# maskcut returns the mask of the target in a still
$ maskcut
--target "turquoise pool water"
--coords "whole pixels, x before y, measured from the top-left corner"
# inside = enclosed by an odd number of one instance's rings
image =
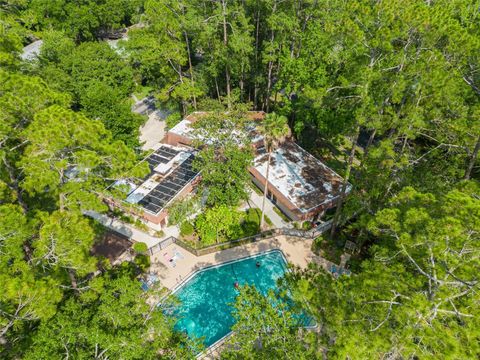
[[[203,344],[208,347],[229,333],[234,320],[231,314],[232,308],[230,304],[234,302],[238,292],[234,286],[236,281],[241,285],[246,284],[253,285],[263,294],[276,287],[276,282],[287,271],[285,258],[280,251],[272,251],[212,267],[200,271],[174,293],[182,303],[174,310],[178,320],[175,326],[177,330],[186,332],[192,338],[204,338]]]

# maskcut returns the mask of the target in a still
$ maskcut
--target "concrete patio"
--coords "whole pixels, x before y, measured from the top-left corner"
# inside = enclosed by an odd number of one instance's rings
[[[194,272],[205,267],[220,264],[224,262],[241,258],[260,253],[269,250],[278,249],[283,252],[289,263],[304,269],[308,266],[309,263],[314,262],[328,269],[332,263],[314,254],[311,250],[312,240],[292,237],[280,236],[263,240],[253,243],[243,245],[229,249],[197,257],[174,243],[151,257],[151,265],[150,272],[157,274],[162,284],[167,288],[172,290],[190,275]],[[183,256],[182,260],[177,258],[173,263],[169,261],[177,251]]]

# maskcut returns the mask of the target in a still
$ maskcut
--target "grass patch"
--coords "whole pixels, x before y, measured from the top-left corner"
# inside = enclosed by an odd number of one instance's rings
[[[193,234],[195,230],[194,225],[187,221],[184,221],[180,226],[180,234],[184,236],[189,236]]]
[[[261,214],[261,210],[257,208],[250,208],[241,213],[241,217],[239,222],[233,226],[234,230],[229,237],[221,236],[218,237],[218,241],[213,243],[204,243],[196,231],[195,225],[186,221],[180,225],[180,239],[190,246],[195,249],[201,249],[207,246],[214,245],[218,242],[219,243],[231,241],[259,234],[261,231],[260,226]],[[271,220],[266,214],[264,218],[265,223],[272,227],[273,224]]]
[[[287,223],[291,221],[277,206],[274,206],[273,209],[275,213],[281,217],[283,221],[287,222]]]
[[[254,192],[258,195],[261,196],[265,195],[264,194],[261,190],[255,183],[251,182],[251,187]]]
[[[245,211],[245,216],[242,221],[241,226],[242,232],[238,238],[255,235],[260,232],[261,210],[257,208],[250,208]],[[270,218],[266,215],[265,215],[264,219],[267,224],[271,226],[272,222]]]

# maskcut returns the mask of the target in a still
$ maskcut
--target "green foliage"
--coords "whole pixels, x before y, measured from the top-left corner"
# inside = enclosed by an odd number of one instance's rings
[[[250,208],[245,212],[245,216],[242,223],[243,236],[249,236],[257,234],[260,230],[260,223],[261,213],[259,209],[255,208]]]
[[[134,261],[136,265],[137,265],[141,272],[145,272],[149,269],[151,262],[150,263],[150,258],[148,255],[144,254],[137,254],[135,257]]]
[[[136,242],[133,244],[133,248],[136,253],[141,254],[145,254],[148,250],[148,245],[142,242]]]
[[[29,223],[20,206],[11,204],[1,204],[0,209],[0,237],[2,241],[2,250],[0,254],[0,281],[2,288],[0,295],[1,312],[0,319],[0,327],[3,333],[8,337],[22,336],[22,332],[29,331],[29,323],[33,321],[47,320],[55,314],[57,304],[63,299],[59,279],[37,271],[36,267],[25,259],[25,248],[35,231],[34,224]],[[14,342],[10,342],[15,351]],[[0,348],[0,354],[5,350]],[[15,349],[19,352],[24,349]],[[62,243],[61,247],[67,245]]]
[[[95,259],[91,257],[89,252],[94,243],[95,236],[93,231],[86,219],[73,213],[58,211],[45,218],[39,232],[39,237],[32,244],[34,250],[33,255],[46,267],[50,267],[54,270],[57,268],[74,269],[77,274],[81,276],[85,276],[89,273],[95,271]]]
[[[111,131],[115,139],[121,140],[131,147],[138,146],[139,127],[145,120],[139,115],[132,113],[129,97],[134,88],[132,70],[124,59],[105,43],[89,42],[77,46],[61,32],[50,32],[46,35],[41,51],[39,64],[33,70],[57,89],[71,94],[74,101],[74,106],[80,108],[89,118],[101,120],[107,129]]]
[[[24,357],[25,351],[44,351],[40,348],[32,349],[30,340],[36,336],[38,328],[57,316],[61,301],[90,287],[89,277],[96,269],[97,261],[90,253],[98,229],[82,214],[86,210],[106,210],[105,206],[98,197],[98,192],[104,190],[111,180],[123,176],[142,176],[144,169],[131,170],[136,162],[136,155],[122,143],[113,141],[111,135],[100,122],[90,120],[83,115],[69,109],[71,96],[50,89],[45,82],[36,77],[0,71],[0,80],[2,84],[0,126],[0,236],[2,240],[0,256],[0,280],[2,284],[0,299],[0,329],[3,345],[0,351],[1,358]]]
[[[288,119],[284,116],[278,115],[274,112],[266,115],[266,116],[262,123],[258,128],[259,132],[264,136],[264,142],[266,147],[269,152],[273,150],[278,144],[284,141],[286,137],[290,136],[290,129],[288,125]]]
[[[211,206],[218,205],[237,206],[240,201],[248,198],[247,190],[250,182],[250,176],[247,169],[251,164],[253,156],[246,130],[247,120],[244,107],[239,107],[227,113],[223,112],[214,112],[201,117],[194,125],[194,142],[199,146],[205,145],[198,154],[194,162],[194,167],[201,172],[202,186],[207,190],[207,205]]]
[[[260,227],[261,215],[261,210],[257,208],[250,208],[246,210],[246,211],[241,223],[241,227],[242,233],[237,237],[244,237],[251,236],[257,234],[261,231]],[[270,225],[272,225],[271,219],[265,216],[265,222]]]
[[[39,77],[30,77],[20,74],[16,74],[0,70],[0,81],[2,89],[0,96],[0,107],[2,110],[0,113],[0,139],[5,140],[8,135],[9,139],[18,137],[18,132],[32,121],[35,113],[52,105],[56,104],[65,107],[70,105],[70,99],[67,95],[52,90]]]
[[[108,32],[131,24],[133,17],[143,3],[143,0],[134,0],[130,1],[118,0],[105,0],[97,1],[87,0],[80,3],[70,0],[61,0],[53,2],[40,0],[34,0],[29,2],[26,10],[29,26],[34,27],[38,27],[46,29],[51,27],[57,30],[62,30],[77,41],[94,40],[104,35]]]
[[[287,223],[291,222],[291,219],[287,217],[283,211],[282,211],[276,206],[274,207],[273,208],[274,212],[281,217],[283,221]],[[268,219],[267,222],[268,224]]]
[[[195,229],[191,222],[185,221],[180,225],[180,234],[183,236],[189,236],[193,234],[195,230]]]
[[[176,125],[182,120],[182,117],[180,113],[178,112],[173,112],[166,117],[165,121],[167,129],[171,129]]]
[[[208,209],[197,217],[195,224],[196,229],[201,241],[204,245],[208,245],[229,239],[233,234],[238,234],[240,225],[240,212],[234,208],[224,205],[220,205]]]
[[[304,221],[302,224],[302,229],[305,230],[310,230],[312,227],[312,223],[308,221]]]
[[[0,67],[4,69],[9,68],[13,69],[17,67],[19,62],[19,58],[18,55],[22,48],[22,43],[25,33],[25,29],[20,26],[16,20],[16,16],[3,11],[0,15]]]
[[[25,148],[25,157],[20,161],[25,177],[23,181],[24,188],[30,193],[42,193],[48,188],[48,197],[53,197],[58,203],[60,209],[71,208],[77,208],[86,210],[106,208],[92,191],[102,188],[105,178],[116,178],[127,175],[136,162],[136,158],[122,142],[112,141],[111,137],[101,123],[89,120],[81,114],[56,106],[37,112],[31,124],[22,134],[28,144]],[[140,174],[143,169],[136,169]]]
[[[408,358],[420,352],[426,357],[470,358],[479,355],[480,347],[470,345],[478,333],[472,330],[478,327],[478,311],[475,303],[479,301],[474,286],[479,268],[476,259],[480,250],[478,246],[478,233],[480,214],[480,201],[476,195],[480,189],[477,183],[461,183],[457,188],[442,195],[423,193],[407,187],[391,200],[389,207],[378,212],[371,220],[368,227],[377,237],[377,244],[371,248],[372,257],[362,263],[361,272],[354,276],[333,281],[320,272],[311,272],[303,279],[308,281],[307,289],[295,290],[311,298],[312,308],[316,309],[316,316],[325,331],[325,344],[335,338],[334,344],[329,350],[334,358],[344,358],[352,355],[368,358],[394,353],[401,357]]]
[[[131,69],[128,67],[126,62],[111,48],[106,43],[100,42],[88,42],[82,44],[75,48],[62,65],[72,77],[75,95],[81,100],[82,96],[93,83],[101,82],[102,85],[111,87],[117,90],[122,97],[130,95],[134,88]]]
[[[160,238],[164,237],[165,236],[165,232],[163,230],[159,230],[155,232],[155,237]]]
[[[304,359],[322,358],[320,349],[312,341],[316,336],[312,333],[302,334],[299,330],[300,325],[298,320],[300,316],[291,310],[283,298],[271,291],[265,297],[253,287],[246,285],[240,289],[240,293],[235,301],[233,315],[236,321],[232,328],[235,335],[227,341],[231,347],[226,347],[226,351],[222,354],[222,358],[231,359],[281,359],[287,358]]]
[[[88,117],[101,120],[107,129],[111,132],[115,139],[121,140],[130,147],[138,146],[139,128],[144,122],[145,119],[140,115],[132,112],[130,103],[131,102],[122,95],[119,89],[111,87],[100,81],[93,81],[85,90],[81,96],[80,103],[82,110]]]
[[[256,228],[257,214],[239,214],[230,208],[245,198],[251,155],[242,135],[245,109],[272,111],[264,124],[290,125],[296,136],[317,153],[327,154],[339,173],[351,173],[352,193],[342,211],[342,218],[356,217],[350,228],[357,232],[369,255],[358,267],[359,274],[335,280],[316,268],[291,275],[292,294],[311,303],[321,327],[321,346],[313,343],[314,334],[293,331],[281,314],[253,294],[245,295],[237,341],[224,357],[251,358],[315,358],[320,348],[331,358],[478,358],[478,299],[475,276],[478,272],[478,185],[458,181],[478,177],[480,95],[478,4],[467,1],[302,1],[254,1],[144,0],[12,1],[3,2],[0,16],[0,285],[1,358],[151,358],[156,357],[189,358],[188,349],[160,312],[149,312],[134,276],[113,275],[87,276],[96,267],[88,252],[96,230],[81,214],[86,209],[106,210],[97,196],[111,181],[124,176],[142,177],[147,168],[131,168],[137,158],[120,140],[132,148],[138,145],[138,128],[143,120],[130,112],[129,95],[140,86],[150,86],[158,99],[179,114],[169,120],[169,126],[193,109],[217,111],[197,126],[214,141],[201,150],[198,160],[210,206],[195,224],[207,244],[235,237]],[[130,30],[118,53],[102,42],[88,42],[136,21],[143,10],[141,27]],[[38,61],[20,61],[21,47],[35,38],[45,40]],[[359,129],[361,149],[344,172],[341,161]],[[334,258],[339,250],[326,240],[320,244],[323,256]],[[234,102],[253,101],[239,112]],[[266,139],[268,147],[287,134]],[[262,348],[251,345],[259,335],[262,339]],[[140,257],[138,269],[147,267]]]
[[[148,295],[141,290],[139,282],[133,277],[131,267],[115,268],[110,272],[92,280],[89,289],[82,293],[80,297],[72,296],[67,297],[55,316],[48,321],[41,324],[39,329],[32,338],[32,346],[26,355],[25,359],[52,358],[58,358],[64,356],[66,352],[72,357],[79,359],[85,359],[100,354],[107,357],[128,359],[153,358],[160,351],[168,353],[171,357],[192,358],[184,337],[173,332],[169,321],[161,311],[153,311],[146,301]]]
[[[207,204],[211,206],[218,204],[224,204],[230,206],[238,205],[240,201],[249,197],[246,188],[250,180],[250,176],[247,170],[251,163],[252,159],[252,154],[250,148],[240,148],[236,145],[230,144],[221,149],[215,149],[212,147],[206,147],[196,157],[194,165],[197,170],[201,171],[202,184],[207,190]]]
[[[199,208],[199,199],[195,196],[191,196],[184,198],[174,202],[168,209],[168,222],[172,225],[176,225],[184,222],[187,218],[195,213]]]

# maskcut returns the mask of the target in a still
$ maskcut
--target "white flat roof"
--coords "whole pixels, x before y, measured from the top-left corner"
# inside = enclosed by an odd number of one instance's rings
[[[170,128],[169,132],[182,136],[189,138],[189,135],[193,129],[192,130],[191,123],[192,122],[186,119],[183,119],[176,125],[171,129]]]
[[[190,140],[199,140],[207,144],[212,144],[213,139],[207,138],[206,133],[203,129],[194,129],[192,126],[192,120],[187,117],[181,121],[171,129],[167,132],[178,135]],[[263,136],[256,131],[257,125],[252,121],[245,129],[244,131],[236,129],[233,129],[233,123],[229,129],[228,125],[224,130],[221,130],[221,134],[223,137],[227,136],[240,145],[245,138],[248,138],[252,143],[256,143],[263,140]]]
[[[271,154],[269,174],[269,186],[273,186],[293,204],[297,208],[302,212],[306,212],[332,200],[340,194],[343,179],[331,169],[324,164],[298,145],[290,141],[284,143]],[[268,154],[263,152],[254,159],[254,168],[266,179],[266,175]],[[348,189],[350,192],[351,185]]]
[[[43,43],[43,40],[38,40],[24,47],[20,56],[22,60],[32,60],[40,54],[41,47]]]

